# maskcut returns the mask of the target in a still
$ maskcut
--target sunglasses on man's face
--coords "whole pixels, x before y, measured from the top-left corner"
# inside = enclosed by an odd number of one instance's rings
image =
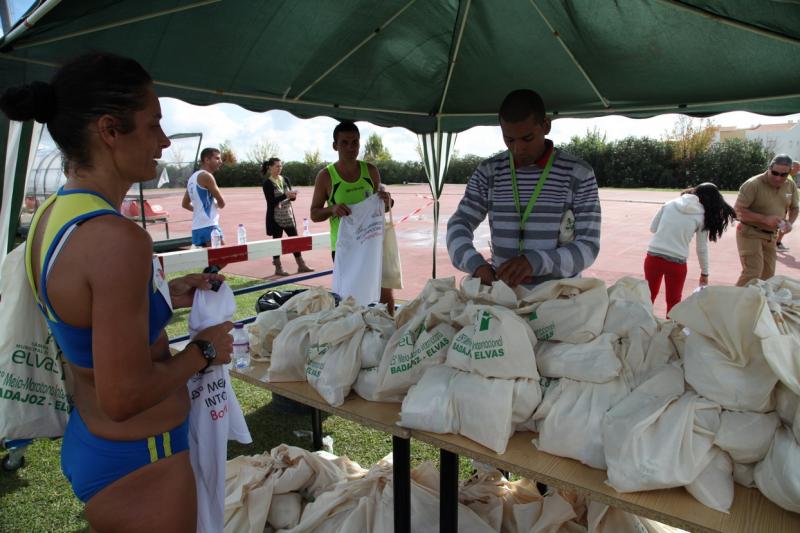
[[[776,177],[780,176],[781,177],[786,177],[789,175],[789,171],[781,173],[774,170],[771,170],[771,174]]]

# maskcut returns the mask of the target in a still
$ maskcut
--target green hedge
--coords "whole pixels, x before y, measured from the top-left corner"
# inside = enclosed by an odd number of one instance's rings
[[[600,186],[628,188],[639,187],[668,188],[684,188],[708,181],[714,182],[720,189],[735,190],[747,179],[763,171],[772,155],[760,141],[749,141],[733,139],[710,145],[709,148],[690,159],[676,159],[672,144],[668,141],[631,137],[608,143],[592,132],[581,138],[575,137],[561,148],[587,161],[594,169]]]
[[[558,147],[587,161],[594,169],[600,186],[627,188],[647,187],[658,188],[684,188],[706,181],[713,181],[720,189],[735,190],[748,178],[763,171],[772,154],[760,142],[734,139],[713,145],[690,160],[676,159],[672,143],[668,141],[647,138],[631,137],[608,143],[594,131],[583,137],[574,137],[570,142]],[[376,163],[385,184],[428,183],[422,163],[411,161],[403,162],[389,160]],[[262,179],[257,162],[244,162],[233,165],[225,165],[215,175],[221,187],[260,186]],[[452,158],[445,179],[446,183],[466,183],[484,157],[468,154]],[[284,161],[283,172],[296,186],[313,185],[316,175],[326,163],[316,166],[304,162]]]

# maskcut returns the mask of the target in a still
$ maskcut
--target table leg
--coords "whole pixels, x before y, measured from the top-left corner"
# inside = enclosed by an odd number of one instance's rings
[[[322,429],[322,425],[321,412],[317,409],[313,409],[311,414],[312,422],[312,444],[313,450],[317,451],[323,448],[322,438],[323,440]]]
[[[440,533],[457,533],[458,527],[458,455],[454,453],[441,449],[440,452],[441,472],[440,481]]]
[[[406,533],[410,532],[410,439],[392,436],[393,454],[393,482],[394,504],[394,529],[395,533]]]

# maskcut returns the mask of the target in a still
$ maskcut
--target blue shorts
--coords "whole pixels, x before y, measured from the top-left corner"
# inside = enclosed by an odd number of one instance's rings
[[[92,434],[83,421],[77,409],[72,409],[62,443],[61,458],[62,471],[70,483],[76,496],[85,503],[97,493],[115,481],[142,467],[159,460],[189,449],[188,431],[189,427],[188,418],[180,425],[170,431],[143,439],[131,441],[118,441],[105,439]]]
[[[218,229],[220,231],[220,235],[223,236],[222,230],[217,226],[208,226],[208,227],[197,229],[193,229],[191,233],[192,239],[192,244],[196,246],[210,246],[211,242],[211,233],[214,229]]]

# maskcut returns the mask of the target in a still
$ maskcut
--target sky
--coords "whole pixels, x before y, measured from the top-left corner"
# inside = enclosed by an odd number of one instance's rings
[[[199,132],[203,134],[203,146],[216,146],[226,141],[230,142],[239,160],[247,159],[248,152],[258,143],[267,141],[277,146],[277,156],[286,161],[302,160],[305,153],[319,150],[322,161],[332,161],[337,158],[332,146],[332,131],[338,121],[327,117],[299,119],[284,111],[254,113],[232,104],[218,104],[211,106],[196,106],[169,98],[162,98],[162,126],[167,134]],[[663,138],[671,131],[679,115],[671,114],[645,119],[631,119],[619,116],[585,119],[564,118],[555,120],[549,137],[557,144],[569,142],[572,136],[582,136],[595,129],[610,141],[618,140],[629,136]],[[381,136],[383,143],[394,159],[399,161],[418,160],[416,149],[417,136],[405,128],[385,128],[358,121],[363,141],[373,132]],[[473,154],[485,157],[505,149],[498,126],[480,126],[458,134],[455,147],[460,155]],[[731,112],[712,117],[712,123],[721,126],[749,127],[758,125],[800,120],[800,113],[783,117],[771,117],[742,112]],[[185,158],[187,150],[181,143],[176,143],[176,154],[164,153],[167,160],[178,160],[178,152]]]

